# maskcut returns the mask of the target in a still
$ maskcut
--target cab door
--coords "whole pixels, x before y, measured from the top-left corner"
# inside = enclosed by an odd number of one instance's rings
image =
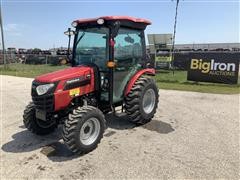
[[[116,63],[116,67],[114,70],[113,81],[114,79],[113,88],[113,103],[116,103],[122,101],[124,96],[124,90],[127,84],[130,79],[138,70],[142,68],[141,63],[143,59],[143,41],[144,35],[143,31],[139,30],[135,30],[128,28],[120,28],[118,34],[115,38],[114,55],[114,60]]]

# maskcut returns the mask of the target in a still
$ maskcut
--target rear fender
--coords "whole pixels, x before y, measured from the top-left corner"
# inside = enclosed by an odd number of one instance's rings
[[[155,69],[151,68],[146,68],[148,69],[144,69],[139,71],[132,77],[128,83],[124,93],[125,96],[127,96],[127,95],[130,91],[132,88],[134,84],[139,78],[141,76],[145,74],[147,75],[154,76],[155,76]]]

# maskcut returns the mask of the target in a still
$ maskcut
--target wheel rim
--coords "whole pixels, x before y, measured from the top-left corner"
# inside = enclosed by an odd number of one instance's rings
[[[156,97],[155,93],[153,89],[148,89],[145,93],[143,97],[143,109],[146,114],[147,114],[151,113],[155,106],[156,98]]]
[[[91,117],[93,118],[88,119],[82,126],[80,130],[80,140],[82,144],[86,145],[90,145],[95,142],[98,137],[98,136],[100,132],[100,124],[97,118]]]

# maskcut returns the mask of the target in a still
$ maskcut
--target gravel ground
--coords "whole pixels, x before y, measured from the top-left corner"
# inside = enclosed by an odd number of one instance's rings
[[[119,178],[139,178],[143,179],[154,178],[207,178],[209,179],[216,178],[239,179],[239,95],[226,95],[208,94],[191,92],[160,90],[160,97],[159,108],[153,120],[149,123],[143,126],[137,127],[127,121],[127,117],[123,115],[113,116],[107,115],[108,127],[102,140],[97,149],[85,155],[79,156],[73,156],[62,143],[60,134],[61,129],[50,135],[42,137],[34,135],[27,131],[24,127],[22,121],[22,115],[24,108],[30,100],[30,89],[32,79],[7,76],[0,76],[1,98],[1,144],[0,155],[2,179],[19,178],[42,178],[63,179],[102,178],[106,179]],[[44,146],[51,144],[55,146],[56,152],[54,156],[48,157],[41,152]]]

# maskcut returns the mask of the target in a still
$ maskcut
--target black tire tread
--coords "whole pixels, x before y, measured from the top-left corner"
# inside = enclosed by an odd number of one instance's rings
[[[84,150],[79,148],[76,142],[76,134],[78,123],[88,114],[94,112],[98,113],[104,120],[104,126],[105,124],[105,119],[103,113],[98,109],[92,106],[82,106],[84,107],[79,107],[73,110],[73,112],[69,114],[69,116],[65,121],[63,125],[63,129],[62,134],[63,139],[68,148],[73,152],[76,153],[76,152],[83,153],[89,152],[88,150]],[[103,133],[100,133],[100,139],[99,137],[96,143],[96,146],[93,148],[91,149],[96,149],[98,142],[99,144],[103,136]],[[105,130],[105,125],[104,128]]]
[[[154,86],[156,86],[155,82],[152,78],[141,76],[134,84],[132,88],[128,94],[125,98],[125,108],[126,112],[130,118],[130,121],[137,124],[141,125],[151,121],[151,120],[156,112],[157,107],[158,103],[158,96],[159,98],[158,92],[156,99],[157,99],[156,103],[156,107],[153,111],[151,117],[144,119],[144,118],[141,113],[140,108],[140,103],[141,105],[140,99],[145,87],[146,87],[150,84],[154,84]]]
[[[33,133],[39,135],[46,135],[52,133],[57,127],[57,123],[56,123],[51,126],[47,128],[40,127],[37,123],[36,121],[35,114],[35,108],[33,102],[30,102],[26,107],[23,114],[23,122],[26,128]]]

